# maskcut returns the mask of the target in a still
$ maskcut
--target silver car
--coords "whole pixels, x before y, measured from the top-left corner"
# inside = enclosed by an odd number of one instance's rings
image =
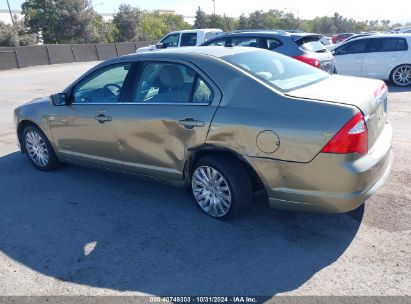
[[[328,212],[344,212],[356,208],[382,186],[390,171],[392,129],[387,120],[387,89],[383,81],[334,75],[325,72],[280,54],[260,49],[236,47],[203,47],[155,51],[116,58],[99,64],[58,94],[33,101],[15,110],[15,125],[21,149],[36,168],[45,171],[53,169],[61,162],[89,165],[159,179],[191,189],[196,202],[203,211],[214,218],[227,219],[239,215],[251,205],[253,191],[262,190],[267,193],[271,207],[279,208]]]

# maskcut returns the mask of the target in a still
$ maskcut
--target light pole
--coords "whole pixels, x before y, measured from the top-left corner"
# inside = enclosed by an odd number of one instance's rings
[[[215,0],[211,0],[213,1],[213,13],[215,16],[216,12],[215,5]]]
[[[9,12],[11,20],[11,21],[14,27],[14,21],[11,10],[9,2],[9,0],[6,0],[8,7]]]

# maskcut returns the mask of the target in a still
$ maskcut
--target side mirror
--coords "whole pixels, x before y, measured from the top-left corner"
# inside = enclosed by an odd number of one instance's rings
[[[67,105],[68,101],[67,95],[64,93],[57,93],[59,94],[54,94],[50,96],[52,101],[52,104],[55,106],[62,106]]]
[[[157,43],[156,46],[157,49],[163,49],[167,48],[167,44],[159,43]]]
[[[336,53],[335,50],[332,50],[331,53],[333,55],[337,54]]]

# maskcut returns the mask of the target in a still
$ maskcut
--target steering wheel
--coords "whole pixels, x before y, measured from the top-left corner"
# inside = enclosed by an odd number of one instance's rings
[[[102,88],[109,91],[114,95],[117,96],[121,93],[120,92],[122,87],[120,85],[116,84],[107,84]]]

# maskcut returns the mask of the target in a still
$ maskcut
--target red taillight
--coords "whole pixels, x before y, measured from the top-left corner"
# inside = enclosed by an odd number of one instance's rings
[[[321,152],[326,153],[336,153],[340,154],[355,153],[366,154],[368,151],[368,133],[364,118],[362,114],[358,113],[325,145]]]
[[[293,58],[308,64],[313,66],[317,68],[320,68],[320,63],[317,59],[310,57],[306,55],[301,55],[303,56],[293,56]]]

